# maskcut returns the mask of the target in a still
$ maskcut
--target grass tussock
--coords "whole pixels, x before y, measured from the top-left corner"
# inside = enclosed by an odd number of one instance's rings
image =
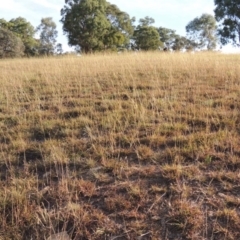
[[[240,59],[239,55],[203,54],[130,53],[118,55],[92,55],[79,57],[66,57],[39,59],[1,60],[0,65],[0,198],[0,239],[47,239],[54,234],[63,233],[73,239],[234,239],[240,239],[240,141]]]

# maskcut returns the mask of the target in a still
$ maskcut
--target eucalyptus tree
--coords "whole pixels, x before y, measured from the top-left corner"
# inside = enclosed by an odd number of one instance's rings
[[[87,53],[100,50],[118,48],[116,47],[128,44],[130,37],[133,33],[133,28],[132,23],[134,19],[131,19],[128,14],[122,11],[115,5],[111,4],[105,0],[65,0],[65,4],[61,11],[61,21],[63,25],[63,32],[67,35],[68,39],[68,44],[71,46],[75,46],[76,49],[79,49],[83,52]]]
[[[0,27],[0,58],[18,57],[22,57],[24,54],[24,50],[25,48],[23,43],[21,39],[18,37],[12,32],[7,29]]]
[[[214,9],[216,20],[221,24],[219,25],[218,34],[220,35],[220,39],[222,44],[226,44],[230,42],[234,45],[240,46],[240,1],[238,0],[216,0],[214,1],[215,5],[215,11]]]
[[[155,22],[154,19],[147,16],[147,17],[144,18],[139,20],[139,24],[135,29],[133,37],[134,43],[137,48],[144,50],[155,50],[159,49],[160,46],[163,46],[163,44],[160,40],[160,36],[158,31],[156,27],[155,27],[151,25]]]
[[[23,43],[25,48],[24,53],[27,56],[32,56],[36,54],[36,50],[38,43],[34,37],[35,33],[35,30],[31,23],[26,20],[25,18],[19,17],[17,18],[9,20],[11,21],[7,21],[4,19],[0,19],[0,27],[1,27],[10,31],[15,34],[18,38],[20,38]]]
[[[170,29],[162,27],[159,27],[158,30],[158,32],[160,36],[160,41],[164,44],[164,48],[168,49],[172,49],[177,35],[175,30]]]
[[[212,50],[216,48],[218,39],[217,36],[217,28],[216,19],[210,14],[203,14],[199,17],[197,17],[191,21],[190,21],[186,27],[187,36],[191,41],[195,42],[195,46],[200,49],[208,48],[206,49],[208,50]]]
[[[108,3],[106,11],[106,16],[111,25],[106,34],[104,41],[105,48],[110,49],[115,49],[119,47],[125,47],[130,43],[130,39],[133,34],[134,30],[133,24],[135,20],[135,18],[130,18],[130,17],[127,13],[120,10],[116,5]]]
[[[41,24],[37,27],[36,31],[40,33],[39,46],[39,53],[43,55],[49,55],[53,54],[55,49],[55,45],[57,41],[57,37],[58,33],[56,29],[56,24],[51,17],[46,17],[48,18],[42,18],[41,20]]]
[[[58,43],[55,48],[55,52],[59,55],[62,55],[63,54],[63,50],[62,45],[61,43]]]

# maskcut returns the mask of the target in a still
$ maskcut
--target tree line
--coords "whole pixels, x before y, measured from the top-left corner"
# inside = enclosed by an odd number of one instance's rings
[[[53,52],[59,51],[59,46],[62,44],[56,44],[57,32],[55,23],[51,17],[47,18],[42,18],[40,25],[36,28],[33,27],[31,23],[24,18],[20,17],[7,21],[4,19],[0,19],[0,58],[29,56],[48,55],[55,53]],[[39,38],[35,38],[35,34],[39,34]]]
[[[137,23],[135,17],[132,17],[127,13],[119,9],[119,7],[105,0],[65,0],[65,4],[61,10],[61,17],[60,21],[63,26],[63,32],[67,37],[69,46],[74,47],[77,52],[89,53],[99,51],[139,50],[172,50],[176,51],[201,49],[214,50],[218,43],[225,44],[230,42],[234,45],[240,46],[240,8],[237,0],[215,0],[215,16],[205,13],[189,22],[186,27],[186,36],[181,36],[177,34],[175,30],[163,27],[154,27],[154,19],[148,16],[140,19]],[[63,54],[62,44],[57,42],[58,33],[56,29],[56,24],[51,17],[46,18],[42,18],[40,24],[35,28],[25,18],[19,17],[8,21],[4,19],[0,19],[0,58],[44,55]]]

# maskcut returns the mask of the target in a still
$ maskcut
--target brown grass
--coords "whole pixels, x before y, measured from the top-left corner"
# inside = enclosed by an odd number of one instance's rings
[[[46,239],[52,234],[66,231],[71,239],[151,239],[155,240],[164,239],[240,239],[240,92],[240,57],[236,55],[227,55],[204,53],[195,54],[135,53],[117,55],[93,55],[89,56],[36,59],[2,60],[0,66],[0,239]]]

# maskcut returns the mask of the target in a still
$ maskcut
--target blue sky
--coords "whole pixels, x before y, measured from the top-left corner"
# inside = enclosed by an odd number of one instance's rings
[[[131,17],[135,16],[137,20],[146,16],[154,18],[156,27],[160,27],[160,26],[173,29],[179,34],[185,36],[185,27],[190,21],[204,13],[208,13],[213,14],[214,4],[214,0],[203,0],[199,1],[187,0],[137,0],[109,0],[112,4],[116,4],[121,10],[127,12]],[[41,18],[46,17],[52,17],[58,27],[58,42],[62,43],[64,50],[69,50],[66,36],[63,35],[62,24],[58,21],[61,19],[60,12],[61,9],[64,5],[65,0],[8,0],[1,3],[0,14],[0,18],[7,20],[21,16],[28,20],[35,27],[40,24]]]

